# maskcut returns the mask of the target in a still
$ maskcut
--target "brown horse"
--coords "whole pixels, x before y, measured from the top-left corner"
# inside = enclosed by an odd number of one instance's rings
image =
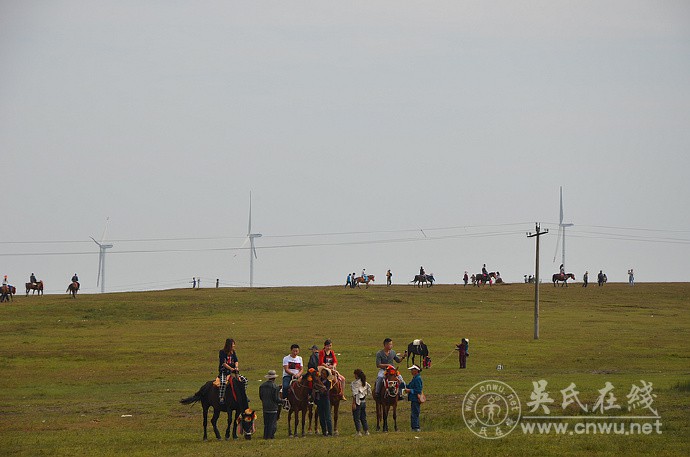
[[[377,431],[381,430],[381,422],[383,422],[383,432],[388,432],[388,418],[389,412],[392,406],[393,412],[394,431],[398,431],[397,424],[397,405],[401,387],[396,370],[388,368],[385,372],[383,382],[380,393],[374,395],[376,406],[377,425],[376,428]]]
[[[337,378],[332,381],[332,387],[329,391],[329,398],[332,411],[333,433],[334,436],[339,435],[338,428],[337,429],[338,421],[339,406],[343,396],[343,387],[345,383],[344,379],[342,385],[339,385]],[[313,415],[315,419],[314,433],[318,434],[319,423],[318,416],[318,406],[314,410]],[[312,408],[309,408],[309,430],[311,430],[312,412]],[[337,376],[336,372],[333,373]]]
[[[575,280],[575,276],[573,273],[569,273],[563,274],[557,273],[559,274],[554,274],[552,277],[552,281],[555,288],[557,282],[563,282],[564,284],[561,284],[561,288],[564,285],[567,287],[567,279],[571,279]]]
[[[369,285],[369,282],[374,282],[375,280],[375,276],[373,275],[367,275],[366,278],[360,277],[356,277],[354,281],[358,288],[361,283],[365,283],[367,289]]]
[[[71,293],[73,298],[76,298],[77,292],[79,290],[80,286],[79,282],[74,281],[68,285],[68,287],[66,291],[67,293]]]
[[[298,380],[291,383],[287,393],[287,398],[289,407],[288,416],[288,435],[297,437],[297,430],[299,423],[299,418],[298,413],[301,412],[302,420],[302,431],[301,436],[305,437],[305,417],[309,407],[309,394],[311,390],[310,385],[320,392],[325,393],[326,389],[319,376],[316,370],[311,369]],[[294,435],[291,424],[293,412],[295,417],[294,430]]]
[[[44,287],[43,281],[41,280],[36,283],[25,283],[26,289],[26,296],[28,296],[30,291],[32,291],[32,295],[37,291],[38,291],[38,295],[43,295]]]
[[[2,285],[0,289],[0,302],[8,301],[12,301],[12,297],[16,292],[16,287],[9,285]]]

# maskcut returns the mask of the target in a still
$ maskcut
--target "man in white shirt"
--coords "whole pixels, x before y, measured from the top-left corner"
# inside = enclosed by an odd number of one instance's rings
[[[282,397],[283,399],[287,398],[287,394],[290,384],[293,379],[299,379],[303,373],[303,362],[301,356],[298,355],[300,349],[298,344],[292,344],[290,354],[283,358],[283,369],[284,369],[282,381]]]

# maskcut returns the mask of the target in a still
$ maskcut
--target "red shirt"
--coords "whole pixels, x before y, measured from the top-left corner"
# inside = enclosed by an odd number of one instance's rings
[[[335,354],[331,349],[330,354],[326,355],[324,350],[320,350],[319,353],[319,365],[326,365],[328,364],[333,365],[337,365],[337,359]]]

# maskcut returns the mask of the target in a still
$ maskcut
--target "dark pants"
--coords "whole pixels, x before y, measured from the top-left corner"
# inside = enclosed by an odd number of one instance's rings
[[[420,403],[415,401],[410,401],[411,407],[411,427],[413,430],[418,429],[420,429],[420,424],[419,420],[420,414]]]
[[[319,420],[323,435],[333,435],[333,427],[332,423],[331,416],[330,400],[328,395],[319,395],[320,398],[317,401]]]
[[[355,426],[357,432],[365,432],[369,429],[367,421],[366,412],[366,402],[362,401],[356,408],[352,413]]]
[[[460,368],[462,369],[466,368],[466,361],[467,357],[465,353],[461,352],[460,351],[459,358]]]
[[[278,411],[274,412],[263,412],[264,420],[264,432],[263,439],[274,439],[277,428],[277,423]]]

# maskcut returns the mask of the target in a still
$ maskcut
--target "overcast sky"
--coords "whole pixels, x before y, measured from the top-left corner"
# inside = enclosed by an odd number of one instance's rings
[[[201,276],[203,285],[246,286],[249,282],[249,250],[244,246],[251,190],[253,231],[265,235],[256,241],[255,286],[344,284],[346,273],[365,269],[383,283],[389,267],[396,283],[407,283],[422,265],[441,283],[459,283],[463,271],[498,270],[509,283],[534,272],[534,222],[551,231],[542,238],[541,275],[555,273],[562,259],[557,245],[560,185],[564,190],[564,222],[576,224],[566,231],[566,269],[580,277],[588,269],[592,279],[601,268],[612,281],[627,281],[627,270],[634,267],[637,281],[687,281],[690,252],[690,3],[686,1],[445,1],[423,2],[377,1],[320,2],[278,1],[0,1],[0,156],[3,217],[0,226],[0,270],[14,284],[24,284],[31,272],[45,280],[47,292],[63,292],[72,274],[78,272],[85,292],[96,292],[98,248],[88,237],[100,239],[108,216],[107,290],[138,290],[187,286],[193,276]]]

